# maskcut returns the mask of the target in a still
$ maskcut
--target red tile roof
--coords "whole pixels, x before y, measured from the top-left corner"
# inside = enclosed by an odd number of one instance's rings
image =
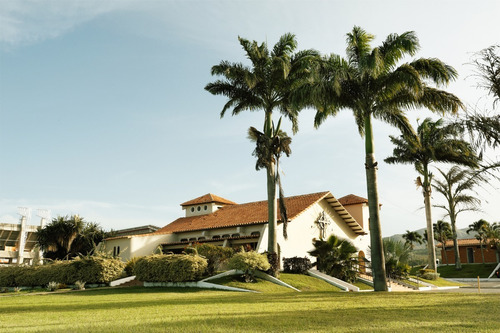
[[[338,199],[339,202],[344,206],[363,203],[368,203],[368,199],[354,195],[355,194],[350,194],[348,195],[347,195]]]
[[[474,238],[470,238],[472,239],[459,239],[457,240],[458,244],[458,246],[479,246],[480,244],[479,240]],[[453,240],[447,240],[446,243],[446,247],[452,247],[453,245]],[[489,240],[487,240],[482,244],[484,245],[489,243]],[[442,247],[442,243],[438,243],[437,247]]]
[[[200,204],[211,203],[217,203],[227,205],[236,205],[236,203],[226,199],[210,193],[207,194],[202,196],[188,201],[181,204],[182,207],[187,206]]]
[[[267,223],[268,219],[267,212],[267,201],[260,201],[241,204],[237,204],[225,206],[210,214],[180,218],[160,229],[155,233],[171,233],[200,230],[247,225]],[[316,202],[327,196],[330,192],[326,191],[317,193],[288,197],[285,199],[288,211],[288,218],[292,219]]]

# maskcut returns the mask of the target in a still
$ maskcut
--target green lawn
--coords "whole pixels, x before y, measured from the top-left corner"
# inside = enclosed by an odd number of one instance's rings
[[[498,331],[498,314],[500,310],[500,299],[497,294],[419,293],[347,293],[320,291],[312,292],[294,292],[242,293],[191,289],[145,288],[98,289],[60,294],[0,296],[0,332],[7,332],[220,332],[360,332],[427,332],[431,331],[448,332],[470,331],[479,332]]]
[[[438,273],[440,273],[440,276],[446,278],[477,278],[477,276],[483,278],[487,278],[491,273],[495,267],[496,267],[497,263],[489,263],[485,264],[462,264],[462,270],[458,271],[456,270],[454,265],[442,266],[438,267]]]

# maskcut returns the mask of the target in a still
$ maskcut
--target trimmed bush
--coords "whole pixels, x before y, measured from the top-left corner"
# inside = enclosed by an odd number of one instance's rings
[[[98,255],[90,257],[80,258],[70,261],[56,261],[49,264],[38,266],[22,266],[0,267],[0,286],[5,287],[27,286],[25,287],[45,286],[54,281],[58,281],[65,284],[73,284],[78,280],[90,283],[107,283],[117,278],[122,272],[125,264],[118,259],[108,258]]]
[[[440,274],[441,273],[429,272],[422,275],[423,280],[424,279],[429,280],[437,280],[439,278]]]
[[[226,247],[217,246],[212,244],[200,244],[196,246],[196,248],[199,255],[207,259],[207,274],[210,276],[214,275],[216,271],[224,269],[228,262],[230,258],[234,255],[234,251],[232,248]]]
[[[202,277],[207,267],[207,260],[197,255],[177,254],[171,254],[169,255],[152,255],[138,259],[135,265],[135,271],[137,279],[141,281],[154,282],[177,282],[196,281]]]
[[[124,269],[126,277],[127,276],[132,276],[136,275],[135,270],[135,266],[137,262],[141,257],[134,257],[129,260],[128,260]]]
[[[248,252],[241,252],[234,255],[229,261],[229,268],[244,271],[245,282],[250,282],[254,280],[254,274],[256,270],[260,270],[265,271],[270,269],[271,267],[265,254],[260,254],[254,251]]]
[[[309,258],[305,257],[301,258],[302,257],[293,257],[291,258],[283,258],[283,262],[284,270],[285,273],[302,274],[307,274],[307,271],[311,269],[312,268],[312,264]]]

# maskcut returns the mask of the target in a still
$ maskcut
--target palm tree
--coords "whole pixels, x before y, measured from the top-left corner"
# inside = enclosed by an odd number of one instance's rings
[[[473,223],[468,226],[467,235],[471,232],[475,232],[476,233],[475,237],[480,243],[480,247],[483,265],[485,262],[483,246],[486,241],[490,226],[489,222],[483,219],[481,219]]]
[[[492,247],[496,248],[496,250],[498,254],[497,258],[500,258],[500,222],[496,222],[491,224],[489,230],[488,228],[487,238],[489,239],[489,243]]]
[[[357,268],[358,264],[357,251],[356,247],[348,240],[339,238],[331,234],[327,240],[319,239],[314,239],[313,242],[314,250],[310,251],[309,254],[317,258],[317,262],[313,265],[316,265],[318,270],[332,276],[348,282],[354,282],[358,273]]]
[[[410,259],[412,250],[408,243],[404,243],[400,241],[396,241],[390,238],[383,238],[384,252],[384,256],[386,260],[385,266],[386,270],[388,276],[392,278],[399,279],[406,276],[409,271],[408,263]]]
[[[414,32],[406,32],[400,35],[394,34],[389,35],[381,46],[372,48],[370,44],[374,37],[359,27],[354,27],[351,33],[347,34],[347,59],[333,54],[324,58],[317,71],[318,80],[311,87],[309,94],[313,96],[312,104],[317,110],[315,125],[319,126],[329,115],[335,116],[342,109],[352,109],[359,132],[365,139],[365,163],[369,208],[372,266],[374,277],[374,289],[378,291],[387,291],[385,276],[383,247],[381,234],[377,182],[377,163],[375,159],[372,123],[372,118],[378,119],[397,127],[404,133],[411,132],[411,127],[405,115],[406,110],[418,107],[424,107],[437,112],[456,112],[463,106],[458,97],[428,85],[432,82],[438,85],[446,85],[457,76],[456,70],[437,59],[418,59],[398,66],[398,62],[408,55],[413,56],[419,48],[418,38]]]
[[[446,203],[445,205],[435,205],[434,207],[443,208],[446,212],[445,216],[449,216],[452,230],[452,235],[455,257],[455,267],[458,271],[462,268],[460,260],[460,256],[457,239],[456,224],[458,214],[465,211],[478,211],[481,200],[470,194],[470,192],[474,192],[474,188],[482,182],[487,180],[480,172],[476,172],[466,169],[461,169],[457,166],[453,166],[447,173],[439,169],[438,170],[443,179],[436,179],[432,186],[436,191],[444,196]]]
[[[428,264],[430,269],[436,270],[436,257],[432,222],[431,201],[431,185],[433,176],[429,168],[431,163],[440,162],[446,162],[473,167],[478,167],[478,158],[475,154],[470,144],[458,138],[459,133],[456,127],[451,125],[443,125],[443,120],[441,119],[434,121],[430,118],[426,118],[417,128],[417,133],[409,132],[404,134],[399,137],[390,136],[390,140],[394,145],[393,155],[383,160],[387,163],[392,164],[398,163],[403,164],[413,164],[417,172],[423,176],[423,182],[419,175],[416,181],[417,185],[422,187],[422,191],[424,198],[427,232],[430,236],[427,242],[428,254]]]
[[[260,132],[255,127],[250,127],[248,133],[249,139],[257,144],[253,154],[257,159],[256,166],[256,170],[269,167],[274,162],[276,166],[275,182],[278,186],[279,192],[279,208],[281,220],[283,221],[283,234],[285,239],[287,239],[287,227],[288,217],[283,189],[282,187],[279,169],[279,161],[283,152],[288,157],[291,153],[290,145],[292,140],[285,132],[280,129],[282,117],[280,118],[277,126],[276,127],[272,124],[269,131],[265,133]],[[263,127],[268,128],[268,126]]]
[[[402,235],[403,239],[405,239],[405,244],[409,246],[409,247],[413,252],[414,248],[414,243],[423,244],[423,239],[422,235],[415,231],[411,231],[407,230],[405,234]]]
[[[42,228],[38,226],[37,235],[37,242],[41,250],[45,252],[44,257],[51,259],[64,259],[70,256],[72,244],[81,232],[84,226],[84,222],[82,218],[77,215],[70,216],[72,217],[67,216],[63,217],[59,216],[55,218],[48,224]]]
[[[446,243],[448,239],[452,238],[452,232],[451,227],[449,223],[438,219],[437,223],[433,223],[433,228],[435,240],[436,240],[442,243],[442,247],[445,259],[445,262],[447,266],[448,264],[448,260],[446,250]]]
[[[228,110],[232,109],[232,115],[237,115],[242,111],[247,110],[252,111],[263,110],[265,118],[263,133],[270,133],[272,129],[272,112],[277,110],[291,121],[294,134],[298,129],[297,117],[299,112],[305,105],[305,97],[301,97],[298,93],[311,76],[311,62],[319,56],[315,50],[307,50],[294,53],[297,46],[296,37],[289,33],[282,36],[270,52],[266,43],[259,44],[255,41],[251,42],[240,37],[238,39],[247,56],[251,63],[251,68],[241,63],[233,63],[226,61],[221,61],[219,65],[212,66],[211,75],[222,76],[224,79],[207,84],[205,89],[214,95],[225,95],[228,99],[221,112],[221,118]],[[271,160],[265,167],[267,171],[268,217],[269,238],[268,243],[268,253],[277,254],[276,230],[277,226],[276,185],[277,174],[275,162]]]
[[[472,64],[476,67],[476,75],[481,80],[478,86],[487,90],[489,94],[493,95],[494,100],[493,105],[500,101],[500,45],[494,45],[482,50],[476,54]]]

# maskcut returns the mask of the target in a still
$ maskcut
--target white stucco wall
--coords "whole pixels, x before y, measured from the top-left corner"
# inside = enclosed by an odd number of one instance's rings
[[[171,242],[174,235],[170,234],[160,234],[162,235],[148,234],[150,235],[128,236],[122,238],[106,240],[104,243],[104,250],[112,255],[114,247],[120,247],[120,258],[124,261],[128,261],[130,258],[154,254],[153,253],[161,243]]]
[[[356,235],[347,225],[344,221],[331,207],[325,200],[316,203],[294,219],[288,225],[288,240],[283,239],[283,224],[278,224],[277,236],[281,251],[281,257],[287,258],[296,256],[301,257],[307,256],[312,259],[307,252],[313,249],[312,242],[312,238],[319,238],[320,232],[315,222],[318,218],[321,212],[325,211],[331,223],[328,226],[326,230],[326,237],[333,234],[341,238],[348,239],[355,245],[359,252],[361,250],[368,256],[369,235]],[[267,247],[267,235],[263,242]]]

